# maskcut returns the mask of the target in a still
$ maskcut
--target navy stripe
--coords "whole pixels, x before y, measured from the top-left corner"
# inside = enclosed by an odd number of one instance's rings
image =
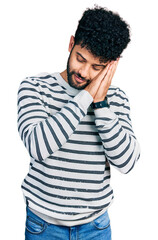
[[[59,127],[61,131],[65,137],[66,141],[69,137],[68,135],[61,124],[55,116],[52,116],[53,120],[56,122]]]
[[[96,117],[96,121],[97,120],[110,121],[114,120],[113,119],[105,117]]]
[[[113,140],[119,136],[119,135],[122,131],[122,127],[120,127],[119,131],[111,137],[106,139],[101,138],[103,139],[102,140],[104,143],[109,142]]]
[[[112,162],[109,158],[109,162],[112,163],[110,164],[116,166],[118,168],[122,168],[126,166],[130,161],[131,160],[134,153],[134,151],[133,151],[126,161],[121,164],[117,164],[117,165],[113,163],[115,162]]]
[[[37,112],[42,113],[40,112],[46,113],[44,114],[48,116],[46,111],[39,109],[35,109],[33,110],[27,111],[20,115],[17,121],[19,122],[20,119],[27,114]],[[37,116],[38,116],[38,115],[37,114]]]
[[[131,121],[129,114],[120,112],[115,112],[115,114],[121,116],[119,115],[126,116],[127,116],[127,118]]]
[[[103,174],[104,172],[105,171],[90,170],[84,170],[78,169],[68,168],[53,166],[48,165],[43,162],[43,163],[42,165],[47,167],[48,168],[49,166],[49,169],[55,170],[68,172],[73,173],[78,173],[83,174],[81,173],[88,174]]]
[[[61,112],[57,114],[60,114],[62,116],[69,125],[74,132],[75,128],[69,119]]]
[[[62,147],[62,148],[59,149],[59,151],[72,153],[77,154],[93,155],[104,155],[104,154],[103,150],[102,152],[95,152],[97,151],[94,152],[90,151],[92,152],[88,151],[84,151],[73,149],[66,149]]]
[[[128,121],[120,117],[119,116],[119,121],[122,122],[124,122],[130,126],[132,132],[132,126],[129,121],[128,119]]]
[[[118,160],[120,158],[129,150],[131,142],[129,140],[129,144],[127,146],[122,152],[115,156],[110,156],[110,159],[113,160]]]
[[[82,121],[81,120],[80,125],[88,125],[86,126],[91,125],[95,126],[95,122],[86,121]]]
[[[126,141],[127,137],[126,133],[123,139],[121,139],[121,140],[118,144],[112,147],[108,148],[106,147],[105,149],[105,147],[103,148],[107,151],[113,151],[117,149]]]
[[[122,96],[121,94],[117,94],[115,91],[114,93],[110,94],[110,91],[108,92],[108,94],[107,94],[107,100],[108,98],[116,97],[116,100],[118,98],[118,100],[122,99],[122,100],[126,100],[128,102],[128,98],[124,96]],[[110,89],[111,90],[111,89]],[[123,95],[124,95],[124,94]]]
[[[83,111],[76,102],[70,100],[69,103],[71,103],[75,105],[80,111],[83,117],[84,115],[85,117],[85,113]]]
[[[18,127],[18,132],[19,130],[22,125],[23,124],[28,121],[32,119],[36,119],[36,122],[41,121],[41,119],[46,119],[46,117],[44,116],[33,116],[26,118],[20,123]],[[33,124],[31,123],[33,122],[29,123],[29,124]]]
[[[100,193],[102,192],[109,187],[109,184],[108,184],[100,189],[93,189],[77,188],[66,187],[55,185],[51,185],[52,190],[53,188],[56,189],[66,191],[72,192],[73,195],[74,192],[89,193]],[[51,194],[41,189],[40,192],[42,192],[46,195],[51,196]],[[28,185],[28,182],[25,178],[24,182]],[[29,185],[31,186],[31,184],[29,181]],[[39,188],[35,186],[34,188],[38,189],[36,188]]]
[[[28,130],[26,132],[25,131],[31,125],[31,123],[30,124],[28,124],[23,129],[21,133],[21,139],[25,139],[27,135],[28,132]],[[24,132],[25,132],[25,133]]]
[[[65,216],[68,215],[79,215],[79,213],[73,212],[56,211],[41,205],[42,204],[39,204],[28,197],[26,198],[27,202],[29,201],[42,208],[50,211],[51,212],[59,213]],[[37,194],[33,194],[33,192],[28,189],[24,187],[21,187],[26,191],[27,191],[32,194],[36,197],[42,200],[43,200],[43,199],[39,197],[38,196]],[[84,217],[73,220],[74,221],[82,220],[88,218],[89,216],[88,217]],[[110,202],[104,205],[106,208],[110,203]],[[96,214],[96,212],[94,212],[91,214],[92,216]],[[99,213],[102,209],[100,211],[100,207],[98,211]],[[44,200],[46,202],[51,203],[48,201]],[[58,220],[62,220],[64,219],[59,219],[58,217]],[[113,195],[111,199],[112,201],[113,197]]]
[[[99,161],[99,159],[96,159],[96,161],[92,160],[94,161],[91,161],[87,160],[89,161],[82,159],[83,160],[78,160],[75,158],[74,160],[69,158],[58,157],[51,155],[53,156],[49,156],[49,159],[52,159],[60,161],[67,162],[82,164],[95,165],[105,165],[105,161],[106,159],[102,161]],[[105,170],[110,170],[109,166],[108,168],[107,166]],[[79,155],[78,157],[80,157]]]
[[[69,212],[65,213],[62,209],[62,211],[53,210],[49,208],[48,209],[44,203],[44,206],[40,205],[42,204],[37,203],[37,201],[33,201],[31,198],[27,197],[26,196],[27,202],[29,201],[42,208],[45,210],[49,210],[48,211],[57,213],[61,214],[65,216],[65,214],[70,215],[78,215],[78,213],[74,212]],[[32,195],[36,197],[38,199],[42,200],[42,201],[52,205],[54,204],[53,202],[46,200],[43,198],[39,196],[29,189],[23,186],[22,185],[22,189],[23,189],[28,192]]]
[[[40,151],[39,144],[36,131],[36,128],[34,128],[34,136],[35,140],[36,152],[39,160],[42,161],[43,159]]]
[[[111,106],[123,107],[124,105],[124,103],[120,104],[117,102],[113,102],[111,100],[110,105],[110,106],[113,105]]]
[[[76,118],[77,121],[80,121],[80,119],[74,111],[70,108],[66,106],[63,108],[66,109],[72,114],[74,118]]]
[[[96,161],[89,161],[85,160],[81,159],[83,160],[78,160],[75,158],[74,160],[69,158],[58,157],[51,155],[53,156],[49,156],[49,159],[52,159],[65,162],[69,162],[73,163],[77,164],[76,163],[80,164],[97,165],[105,165],[105,160],[103,161],[99,161],[99,159],[96,159]],[[109,167],[108,169],[106,168],[105,170],[109,170]]]
[[[29,98],[38,100],[42,103],[40,104],[39,105],[43,107],[43,106],[47,107],[46,106],[50,108],[50,109],[54,109],[58,111],[62,110],[61,109],[61,108],[55,106],[47,103],[48,102],[45,102],[41,99],[35,96],[26,95],[24,96],[20,98],[19,97],[18,104],[19,106],[20,104],[20,102],[24,100],[29,99]]]
[[[53,152],[51,148],[47,139],[47,137],[44,130],[43,124],[41,121],[40,125],[43,137],[47,150],[49,154],[52,154]]]
[[[106,95],[113,97],[111,96],[116,96],[115,95],[120,97],[121,98],[122,97],[122,99],[127,99],[123,97],[124,95],[125,96],[125,92],[119,88],[118,87],[116,88],[112,88],[114,87],[110,86],[108,92],[111,92],[109,91],[114,90],[114,93],[111,95],[109,93]],[[123,96],[119,94],[116,92],[119,92],[123,94],[123,95]]]
[[[31,153],[31,139],[30,141],[31,137],[31,133],[28,137],[28,143],[29,149],[28,150],[31,157],[33,157]]]
[[[20,89],[19,92],[24,91],[30,91],[38,93],[36,94],[40,94],[40,95],[54,100],[57,101],[61,102],[66,103],[69,101],[64,99],[54,97],[54,96],[51,95],[53,94],[46,94],[45,92],[37,91],[36,89],[23,87],[23,88]]]
[[[28,108],[34,106],[41,106],[41,104],[39,103],[31,103],[21,106],[20,107],[20,102],[19,104],[18,108],[19,107],[18,111],[18,115],[20,111],[26,108]]]
[[[49,196],[56,198],[68,200],[73,200],[71,199],[77,200],[88,201],[86,202],[95,201],[101,200],[105,198],[106,198],[106,196],[107,194],[100,197],[92,198],[75,197],[71,196],[70,197],[68,196],[64,196],[51,193],[51,194],[47,192],[43,192],[42,189],[40,191]],[[58,189],[58,188],[56,185],[54,188],[54,185],[46,183],[46,182],[41,180],[30,174],[28,174],[29,178],[31,178],[45,186],[51,189]],[[30,186],[38,190],[34,184],[34,186],[30,184],[32,183],[30,182],[26,180],[25,179],[25,183]],[[106,185],[106,188],[110,187],[108,186],[110,185]],[[64,189],[65,191],[65,188]],[[75,190],[76,192],[76,189]]]
[[[128,106],[123,105],[125,106],[123,107],[130,111],[130,107]]]
[[[46,75],[46,76],[37,77],[40,79],[44,79],[52,78],[56,79],[50,75]]]
[[[57,83],[50,84],[46,82],[42,81],[40,81],[36,82],[35,84],[35,81],[32,80],[32,82],[28,81],[23,81],[22,84],[24,83],[29,84],[35,87],[41,86],[39,87],[41,88],[45,88],[49,90],[51,92],[56,93],[65,94],[65,91],[61,90],[55,90],[48,87],[48,86],[52,87],[53,85],[56,86],[60,86],[61,89],[61,86]],[[46,85],[39,84],[39,83],[37,82],[42,82]],[[19,91],[20,93],[20,88]]]
[[[58,176],[48,174],[34,167],[32,167],[32,171],[33,170],[36,172],[40,173],[41,175],[50,179],[63,180],[61,181],[72,182],[78,182],[92,184],[102,184],[105,180],[110,179],[110,176],[107,176],[105,177],[101,180],[92,180],[77,178],[79,179],[73,178],[69,178]]]
[[[99,135],[98,132],[94,132],[82,131],[78,131],[76,130],[73,134],[86,135],[93,135],[98,136]]]
[[[98,145],[102,145],[102,142],[98,142],[100,141],[96,142],[85,141],[75,140],[68,140],[67,143],[77,144],[86,145],[94,146]]]
[[[133,168],[135,165],[136,161],[134,161],[133,165],[131,167],[125,174],[129,173]]]
[[[113,126],[108,129],[104,129],[104,126],[106,125],[97,125],[98,131],[98,133],[108,133],[112,131],[114,127],[115,128],[117,125],[118,127],[118,120]],[[102,127],[104,130],[99,130],[101,129],[98,129]]]
[[[18,99],[18,106],[20,102],[29,98],[39,100],[41,101],[41,99],[35,96],[26,95],[21,97]]]
[[[57,136],[50,124],[48,120],[46,119],[45,123],[46,123],[55,141],[58,146],[59,149],[62,145]]]
[[[52,205],[61,206],[59,207],[66,208],[76,208],[76,209],[80,208],[84,209],[82,208],[87,208],[87,206],[88,205],[74,205],[70,204],[69,206],[69,204],[65,205],[66,204],[61,204],[51,201],[47,200],[44,198],[40,197],[32,191],[26,188],[26,187],[22,187],[26,190],[30,192],[35,196],[43,201],[44,201],[51,204]],[[89,206],[88,207],[90,209],[98,209],[103,208],[108,205],[106,204],[103,205],[95,207],[91,205]],[[44,194],[46,194],[46,192],[35,186],[34,187],[35,189],[43,193]],[[110,192],[106,194],[106,197],[108,197],[113,194],[113,193],[112,189]],[[48,193],[48,197],[49,196],[52,194]],[[33,184],[32,184],[28,184],[31,185],[32,188]],[[25,181],[27,182],[26,179]],[[72,211],[71,214],[72,216]]]

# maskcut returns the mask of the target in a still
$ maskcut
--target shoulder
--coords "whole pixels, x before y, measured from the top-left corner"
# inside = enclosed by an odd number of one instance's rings
[[[29,87],[37,89],[41,88],[45,88],[45,89],[50,87],[50,88],[54,86],[58,85],[57,80],[53,75],[54,74],[50,74],[46,72],[43,72],[32,76],[28,76],[26,77],[21,81],[19,89],[27,87]]]

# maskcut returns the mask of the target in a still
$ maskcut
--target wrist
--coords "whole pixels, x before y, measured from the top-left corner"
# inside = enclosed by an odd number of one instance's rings
[[[106,97],[103,101],[95,102],[94,101],[91,105],[93,109],[106,108],[104,107],[109,108],[108,101],[107,103],[107,99]]]
[[[94,98],[93,103],[101,102],[105,100],[107,98],[102,98],[100,99],[95,99]]]

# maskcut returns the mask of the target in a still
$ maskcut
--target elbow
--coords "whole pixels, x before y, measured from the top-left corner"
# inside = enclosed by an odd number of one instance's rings
[[[134,168],[135,164],[135,160],[133,164],[130,168],[122,170],[121,173],[126,174],[128,174],[130,172],[132,172],[130,171]]]
[[[139,153],[135,159],[133,161],[132,158],[130,164],[132,161],[132,165],[131,163],[128,167],[128,165],[124,167],[119,169],[121,173],[125,174],[129,174],[127,173],[131,172],[131,169],[132,171],[134,167],[136,162],[137,162],[140,157],[140,151]]]
[[[40,148],[37,138],[35,138],[34,134],[31,133],[28,137],[26,143],[26,147],[29,153],[30,157],[31,157],[36,160],[40,162],[44,161],[45,157],[46,158]]]
[[[126,160],[125,160],[123,156],[122,157],[120,160],[121,163],[122,161],[122,164],[118,164],[117,166],[120,172],[124,174],[127,174],[132,171],[134,167],[136,162],[137,162],[140,157],[140,147],[138,143],[138,141],[136,145],[135,143],[135,146],[132,152]]]
[[[127,174],[134,168],[135,164],[138,160],[140,156],[140,152],[137,152],[137,156],[135,158],[132,154],[128,159],[127,158],[125,162],[124,159],[121,159],[117,160],[117,164],[115,161],[111,161],[111,159],[109,159],[110,164],[114,166],[118,171],[124,174]],[[119,163],[122,162],[121,164]]]

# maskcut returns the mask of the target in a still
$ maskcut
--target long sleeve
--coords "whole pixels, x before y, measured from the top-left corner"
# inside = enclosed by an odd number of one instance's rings
[[[18,130],[22,140],[29,152],[30,156],[37,160],[42,161],[59,149],[60,149],[63,144],[66,143],[69,137],[75,131],[76,127],[84,116],[86,115],[89,106],[93,99],[87,91],[83,90],[78,93],[75,97],[70,99],[68,102],[61,98],[60,105],[59,107],[54,104],[52,104],[53,95],[47,94],[43,91],[44,87],[42,89],[39,83],[34,80],[26,79],[21,84],[18,93]],[[52,107],[55,112],[52,116],[47,109]],[[51,100],[51,105],[50,102],[50,98]]]
[[[132,169],[139,157],[140,153],[140,148],[137,140],[134,134],[130,117],[130,107],[129,102],[127,96],[122,92],[116,93],[116,97],[113,97],[110,103],[110,108],[95,109],[95,123],[102,141],[106,157],[110,164],[117,168],[120,172],[124,173],[128,173]]]

